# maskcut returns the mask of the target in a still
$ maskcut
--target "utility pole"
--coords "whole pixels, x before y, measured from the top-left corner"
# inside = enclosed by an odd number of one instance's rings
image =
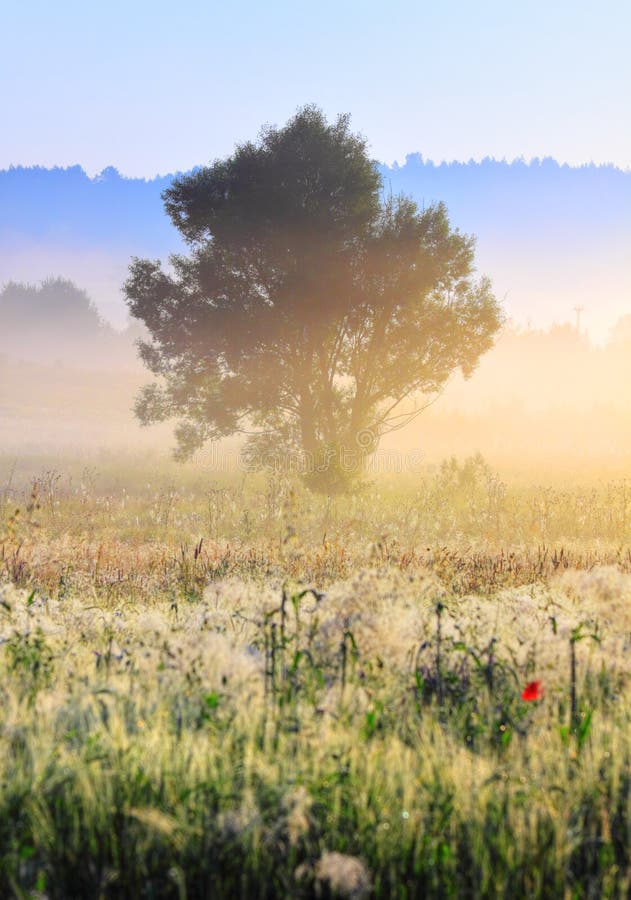
[[[580,332],[580,321],[581,313],[584,311],[584,307],[582,305],[574,306],[574,310],[576,314],[576,328],[577,332]]]

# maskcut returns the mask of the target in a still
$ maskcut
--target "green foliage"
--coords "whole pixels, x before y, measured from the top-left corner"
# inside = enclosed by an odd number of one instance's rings
[[[41,688],[51,686],[54,668],[54,655],[40,627],[33,631],[16,631],[5,643],[3,649],[6,656],[8,673],[14,677],[21,694],[28,697],[32,702]]]
[[[348,116],[329,124],[319,109],[305,106],[284,128],[264,128],[258,143],[245,143],[229,158],[176,180],[164,195],[166,210],[192,249],[190,255],[171,258],[173,273],[166,273],[157,261],[135,260],[125,289],[130,311],[147,326],[151,339],[140,346],[143,361],[161,383],[147,386],[135,408],[144,424],[177,417],[178,454],[184,458],[207,440],[245,431],[251,435],[249,450],[253,463],[273,458],[275,468],[286,469],[291,458],[300,455],[306,485],[324,493],[342,492],[356,481],[383,433],[400,427],[415,416],[400,405],[414,392],[436,394],[456,368],[468,378],[499,328],[501,316],[487,279],[473,280],[473,239],[452,229],[442,203],[420,210],[410,198],[396,197],[380,202],[380,177],[362,139],[350,133]]]

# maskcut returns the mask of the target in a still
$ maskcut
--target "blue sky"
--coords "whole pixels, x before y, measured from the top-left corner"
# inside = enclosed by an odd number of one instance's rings
[[[125,174],[146,177],[203,164],[230,152],[236,142],[255,137],[262,123],[283,124],[300,105],[314,101],[328,113],[351,112],[353,128],[367,136],[374,157],[389,164],[415,151],[433,160],[551,156],[574,164],[595,161],[631,168],[631,4],[626,0],[595,2],[499,2],[495,0],[426,2],[355,0],[201,2],[58,0],[7,0],[2,5],[0,40],[0,168],[16,165],[82,165],[91,175],[112,164]]]

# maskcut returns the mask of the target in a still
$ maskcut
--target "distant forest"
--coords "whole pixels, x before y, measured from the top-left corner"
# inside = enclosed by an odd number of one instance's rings
[[[550,159],[509,162],[492,160],[434,164],[413,153],[403,165],[379,165],[385,192],[406,193],[423,202],[445,201],[455,224],[472,233],[494,229],[523,236],[536,226],[538,233],[554,230],[561,222],[574,236],[598,228],[628,228],[631,224],[631,173],[609,165],[567,166]],[[161,192],[171,184],[174,174],[147,180],[124,177],[112,166],[91,179],[79,165],[68,168],[15,167],[0,171],[0,233],[6,237],[11,232],[34,237],[72,235],[87,242],[101,241],[111,247],[151,243],[159,253],[174,248],[175,234],[162,209]]]
[[[141,324],[132,320],[125,330],[119,331],[103,320],[92,300],[85,291],[66,278],[50,278],[39,284],[9,282],[0,291],[0,359],[34,363],[43,366],[60,364],[73,369],[112,370],[117,368],[134,369],[139,367],[134,341],[144,333]]]
[[[631,236],[631,173],[609,166],[569,167],[548,159],[507,163],[488,159],[480,162],[434,164],[413,153],[402,165],[380,166],[384,193],[409,193],[422,205],[444,200],[453,225],[477,238],[478,271],[489,275],[508,316],[525,325],[530,320],[541,327],[574,320],[574,307],[584,306],[583,323],[602,340],[616,320],[631,311],[631,266],[627,263]],[[104,318],[122,328],[125,324],[125,310],[120,291],[132,256],[162,259],[184,247],[164,211],[161,194],[175,176],[168,175],[150,180],[126,178],[110,167],[92,179],[77,165],[69,169],[11,168],[0,173],[0,288],[9,281],[35,283],[53,276],[69,278],[86,289]]]

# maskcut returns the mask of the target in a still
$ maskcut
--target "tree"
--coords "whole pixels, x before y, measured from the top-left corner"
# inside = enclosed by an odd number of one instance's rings
[[[104,327],[96,307],[86,293],[69,280],[62,278],[48,278],[38,285],[10,282],[0,291],[0,319],[4,333],[21,334],[27,330],[31,332],[53,333],[54,337],[68,333],[69,329],[83,336],[91,336]]]
[[[143,424],[177,417],[178,456],[185,457],[208,440],[245,431],[251,456],[299,450],[307,464],[305,478],[314,489],[333,491],[349,487],[384,433],[407,423],[419,411],[406,410],[404,402],[414,393],[437,394],[457,367],[468,377],[500,326],[501,315],[487,279],[473,280],[474,240],[452,229],[442,203],[420,210],[409,197],[391,197],[381,201],[381,178],[362,138],[351,133],[347,115],[329,124],[319,109],[307,105],[284,128],[264,127],[258,141],[238,146],[231,157],[176,179],[163,195],[167,213],[190,247],[190,255],[172,256],[169,272],[158,262],[134,259],[124,290],[131,313],[144,322],[152,338],[139,346],[143,361],[162,383],[148,386],[137,400],[136,411]]]
[[[133,339],[146,334],[137,320],[127,334],[119,332],[101,318],[98,309],[85,291],[67,278],[51,277],[37,285],[9,282],[0,291],[0,352],[5,352],[7,357],[44,365],[59,363],[87,369],[138,368],[138,363]]]

